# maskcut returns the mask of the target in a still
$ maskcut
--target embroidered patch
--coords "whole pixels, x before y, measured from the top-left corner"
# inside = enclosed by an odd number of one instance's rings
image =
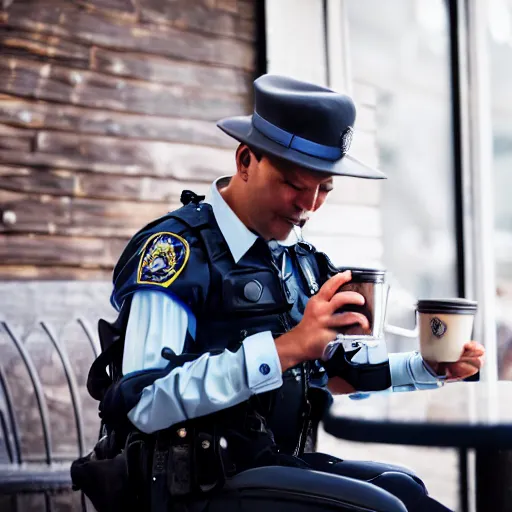
[[[185,266],[188,260],[190,252],[189,246],[187,241],[178,235],[168,232],[161,232],[155,234],[148,240],[143,248],[138,270],[137,283],[150,284],[154,284],[167,287],[177,278]]]

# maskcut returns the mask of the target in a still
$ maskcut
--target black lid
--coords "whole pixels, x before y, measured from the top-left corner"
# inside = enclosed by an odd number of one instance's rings
[[[348,267],[340,269],[340,271],[350,270],[352,274],[352,278],[350,282],[360,283],[364,282],[375,283],[381,283],[385,281],[386,270],[382,269],[365,268],[357,267]]]
[[[426,299],[418,300],[417,307],[418,312],[423,313],[456,314],[476,314],[478,302],[460,298],[453,298],[451,299]]]

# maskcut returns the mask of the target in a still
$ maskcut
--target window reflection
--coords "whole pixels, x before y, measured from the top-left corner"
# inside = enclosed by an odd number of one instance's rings
[[[350,63],[356,98],[359,85],[374,89],[374,105],[376,122],[375,133],[380,167],[390,178],[382,184],[381,208],[383,236],[383,264],[393,275],[389,320],[410,327],[415,318],[411,312],[416,299],[422,297],[457,296],[456,248],[452,127],[448,11],[443,0],[387,0],[350,0],[345,3],[348,13]],[[391,349],[407,349],[397,339]]]
[[[497,320],[498,366],[499,378],[512,380],[512,202],[509,197],[512,186],[512,99],[510,92],[512,85],[512,68],[508,65],[512,58],[512,2],[505,0],[491,0],[488,5],[488,40],[491,89],[493,141],[493,163],[494,185],[496,278],[497,286]]]

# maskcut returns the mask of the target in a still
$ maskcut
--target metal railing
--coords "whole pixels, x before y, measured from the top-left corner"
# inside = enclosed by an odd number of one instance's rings
[[[42,381],[27,345],[6,322],[2,321],[0,325],[0,334],[3,340],[13,347],[27,373],[34,397],[42,431],[43,458],[40,462],[36,457],[24,457],[23,444],[24,433],[21,428],[4,360],[0,358],[0,447],[3,440],[5,454],[3,464],[0,458],[0,508],[4,511],[44,510],[51,512],[56,509],[54,499],[62,500],[62,495],[67,494],[73,510],[88,511],[85,497],[71,490],[71,481],[69,468],[74,456],[62,457],[55,453],[52,445],[51,426],[51,416],[45,395]],[[57,355],[57,359],[52,359],[52,365],[58,361],[65,376],[72,406],[69,412],[71,425],[75,426],[77,443],[76,456],[83,457],[87,450],[84,431],[84,409],[81,402],[79,388],[76,377],[65,346],[61,342],[47,323],[41,321],[38,326]],[[90,353],[91,362],[98,354],[98,349],[90,329],[82,319],[76,320],[84,337],[84,345]],[[25,496],[38,494],[44,503],[44,509],[40,504],[34,507],[23,505]],[[91,414],[97,413],[91,410]]]

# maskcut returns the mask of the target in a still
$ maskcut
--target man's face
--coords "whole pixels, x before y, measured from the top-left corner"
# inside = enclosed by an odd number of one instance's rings
[[[328,194],[333,189],[333,180],[331,175],[324,173],[311,171],[274,157],[263,156],[259,162],[255,162],[249,177],[248,184],[250,188],[250,195],[254,199],[248,207],[249,220],[252,228],[265,239],[271,239],[282,240],[286,239],[295,225],[302,227],[307,220],[310,213],[318,209],[324,202]]]

